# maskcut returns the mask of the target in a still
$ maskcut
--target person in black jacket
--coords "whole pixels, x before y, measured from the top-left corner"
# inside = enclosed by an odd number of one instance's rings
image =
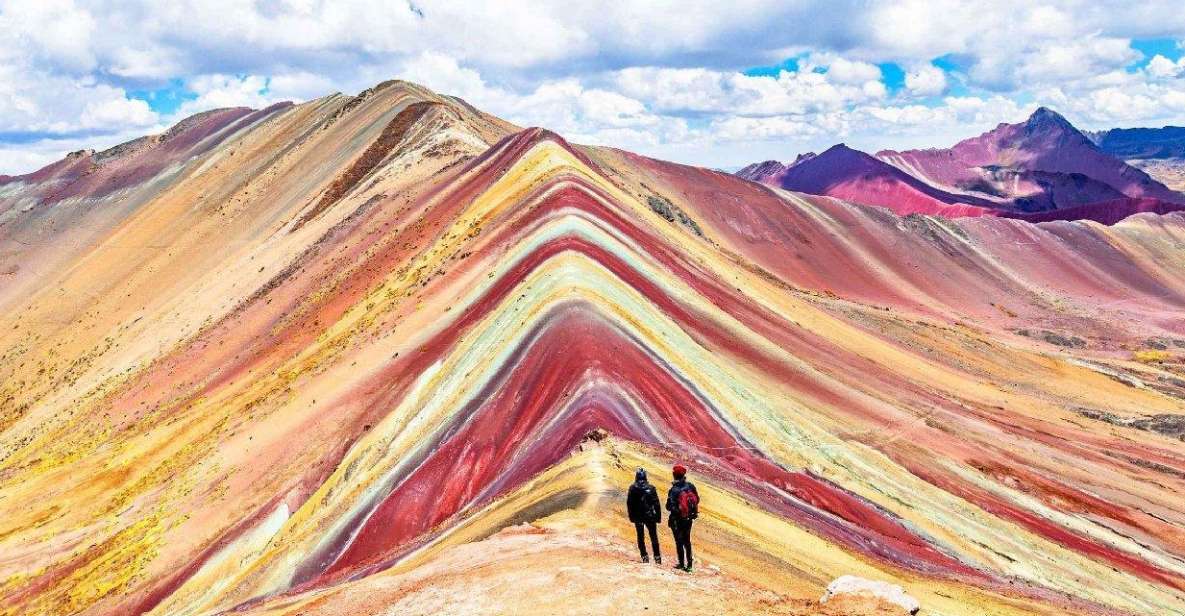
[[[646,471],[640,468],[636,471],[635,482],[629,487],[627,497],[627,510],[630,521],[634,523],[636,530],[638,546],[643,564],[649,562],[643,532],[644,527],[648,530],[656,564],[662,564],[661,556],[656,527],[661,520],[661,512],[656,488],[648,482]]]
[[[679,563],[674,567],[691,573],[692,567],[691,527],[693,521],[698,515],[699,498],[695,485],[685,480],[686,468],[678,464],[673,467],[673,476],[674,480],[668,492],[666,507],[669,513],[668,522],[674,536]]]

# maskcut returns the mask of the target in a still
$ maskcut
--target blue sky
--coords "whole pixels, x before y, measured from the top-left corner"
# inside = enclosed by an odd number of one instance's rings
[[[147,87],[142,89],[132,89],[127,91],[128,98],[141,100],[145,102],[152,111],[163,116],[171,116],[177,113],[183,104],[197,99],[197,94],[189,90],[184,79],[174,78],[163,84],[151,84]],[[265,88],[262,93],[267,93]]]
[[[615,3],[418,1],[414,4],[373,0],[270,0],[266,2],[0,0],[0,173],[28,172],[74,149],[105,147],[146,133],[159,132],[186,115],[216,107],[265,105],[281,100],[305,101],[337,91],[355,93],[387,78],[402,77],[454,95],[522,125],[545,125],[576,141],[611,145],[688,163],[729,168],[765,158],[786,159],[842,141],[867,150],[944,145],[1007,121],[1021,121],[1036,105],[1049,105],[1083,128],[1185,124],[1185,13],[1176,2],[965,2],[961,0],[793,2],[755,0]]]

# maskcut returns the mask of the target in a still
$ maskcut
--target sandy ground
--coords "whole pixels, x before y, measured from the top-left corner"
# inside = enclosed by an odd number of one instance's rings
[[[674,570],[669,561],[661,565],[639,563],[634,548],[605,533],[574,528],[561,519],[552,524],[512,526],[482,541],[449,548],[430,564],[402,574],[373,576],[321,594],[294,601],[281,601],[251,612],[255,614],[386,615],[477,614],[678,614],[900,614],[903,610],[871,598],[844,597],[824,604],[794,599],[752,586],[725,574],[710,562],[702,563],[690,574]]]

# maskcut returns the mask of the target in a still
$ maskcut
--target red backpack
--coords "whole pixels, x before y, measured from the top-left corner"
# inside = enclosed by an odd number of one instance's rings
[[[698,507],[699,499],[697,493],[688,486],[681,489],[677,496],[677,504],[679,517],[683,519],[696,519],[698,516]]]

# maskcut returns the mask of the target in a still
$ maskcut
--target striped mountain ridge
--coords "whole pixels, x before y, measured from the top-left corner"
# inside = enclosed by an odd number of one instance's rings
[[[713,584],[748,612],[807,613],[830,579],[851,573],[901,584],[940,613],[1157,613],[1185,607],[1185,514],[1178,506],[1185,468],[1173,417],[1181,417],[1185,382],[1170,350],[1185,345],[1184,216],[1141,214],[1115,224],[903,217],[833,199],[777,191],[718,172],[668,163],[609,148],[577,146],[542,128],[521,129],[413,84],[392,81],[355,97],[336,96],[270,110],[198,141],[154,174],[57,199],[77,181],[56,172],[8,180],[1,239],[16,282],[0,294],[0,492],[0,609],[14,613],[380,613],[397,603],[406,614],[450,610],[422,592],[425,584],[447,584],[460,565],[472,584],[497,579],[500,554],[534,553],[515,570],[517,584],[554,579],[572,537],[627,546],[632,529],[614,512],[633,467],[689,462],[704,493],[700,554],[716,571],[645,588],[662,596],[683,584]],[[501,593],[499,612],[546,611],[547,601]],[[605,586],[575,577],[549,586],[558,601]],[[1154,342],[1158,363],[1134,362],[1131,350]],[[153,157],[152,147],[123,156]]]

